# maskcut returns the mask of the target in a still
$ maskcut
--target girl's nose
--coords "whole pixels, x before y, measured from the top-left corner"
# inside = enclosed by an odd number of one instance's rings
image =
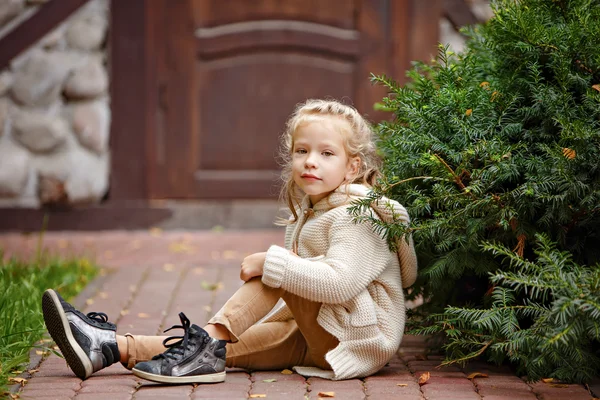
[[[313,153],[309,153],[306,158],[305,162],[305,166],[308,167],[315,167],[316,165],[316,157]]]

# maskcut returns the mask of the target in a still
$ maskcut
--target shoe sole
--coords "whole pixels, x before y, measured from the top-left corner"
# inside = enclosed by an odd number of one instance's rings
[[[59,299],[55,291],[50,288],[44,292],[42,299],[42,307],[44,319],[47,329],[53,339],[61,351],[68,365],[78,378],[83,380],[89,377],[93,372],[93,366],[86,353],[77,342],[72,334],[69,322]]]
[[[213,374],[177,377],[160,375],[150,373],[133,368],[132,370],[133,374],[141,378],[151,381],[162,383],[178,384],[193,383],[213,383],[224,382],[226,377],[226,371],[222,372]]]

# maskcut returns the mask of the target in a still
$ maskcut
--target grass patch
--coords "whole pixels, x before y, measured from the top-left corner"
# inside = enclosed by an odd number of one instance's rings
[[[38,347],[44,351],[48,351],[48,347],[40,346],[39,342],[46,330],[41,309],[41,297],[46,288],[54,288],[66,299],[72,298],[84,288],[98,273],[99,269],[87,259],[78,259],[62,260],[57,258],[43,257],[37,256],[38,262],[23,262],[15,260],[3,260],[3,255],[0,249],[0,395],[4,392],[10,383],[9,378],[19,373],[22,368],[26,367],[29,360],[29,352],[31,348]]]

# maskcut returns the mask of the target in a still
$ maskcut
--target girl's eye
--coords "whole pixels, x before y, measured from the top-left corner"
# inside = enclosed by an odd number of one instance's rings
[[[329,151],[326,151],[322,153],[324,156],[329,157],[334,155],[333,153]]]
[[[304,149],[298,149],[297,148],[296,153],[301,154],[305,154],[306,152],[306,150]]]

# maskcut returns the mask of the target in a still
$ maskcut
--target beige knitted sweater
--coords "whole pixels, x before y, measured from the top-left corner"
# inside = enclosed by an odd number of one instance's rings
[[[285,249],[278,246],[271,246],[267,253],[262,280],[264,284],[276,288],[280,287],[289,292],[310,300],[323,303],[318,318],[318,324],[338,339],[340,344],[326,354],[326,359],[332,367],[332,371],[306,367],[294,367],[299,374],[337,380],[368,376],[375,373],[389,361],[397,351],[403,335],[405,320],[404,298],[402,288],[412,285],[416,279],[417,263],[412,241],[399,240],[398,253],[391,253],[385,240],[373,231],[371,224],[354,222],[347,209],[353,198],[367,196],[368,189],[361,185],[350,185],[342,187],[310,208],[308,196],[302,203],[298,221],[286,227]],[[392,200],[382,199],[372,205],[371,212],[388,221],[394,220],[409,224],[409,217],[404,207]],[[267,320],[272,321],[294,318],[285,306]],[[299,258],[285,250],[293,248],[295,242]]]

